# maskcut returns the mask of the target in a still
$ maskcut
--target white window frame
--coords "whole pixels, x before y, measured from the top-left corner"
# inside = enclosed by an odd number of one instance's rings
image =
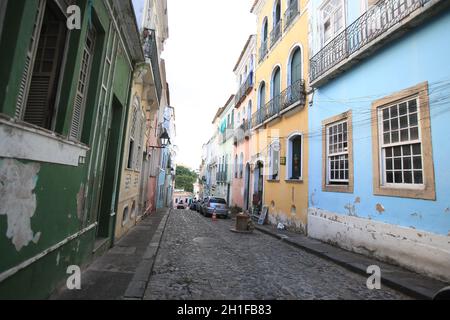
[[[385,187],[399,189],[423,190],[425,187],[425,181],[424,158],[423,149],[422,132],[420,122],[420,100],[418,96],[412,96],[379,108],[377,111],[378,124],[379,148],[378,152],[379,156],[379,163],[381,182],[381,187]],[[389,148],[398,146],[402,147],[407,145],[411,146],[416,144],[420,144],[421,152],[421,162],[422,182],[421,184],[393,183],[387,183],[387,171],[385,167],[386,153],[386,148]],[[398,106],[403,103],[408,103],[415,99],[416,101],[416,108],[418,136],[416,140],[401,141],[400,124],[398,128],[399,136],[399,141],[395,143],[384,144],[383,117],[383,110],[388,109],[394,106]],[[401,162],[402,180],[404,180],[403,169],[403,151],[402,149]],[[412,178],[414,181],[413,159],[411,165]],[[408,129],[410,128],[409,117],[408,118]],[[400,115],[398,113],[397,118],[400,122]],[[390,123],[393,118],[389,118]],[[392,171],[394,172],[394,162]],[[412,154],[410,158],[414,158]],[[407,115],[409,115],[408,111]]]
[[[319,20],[318,18],[319,24],[320,36],[321,42],[323,47],[331,41],[342,31],[346,28],[346,0],[325,0],[321,5],[318,12],[319,14]],[[327,19],[324,19],[324,10],[327,5],[332,1],[336,1],[340,2],[340,7],[342,11],[342,26],[339,30],[335,30],[335,22],[334,18],[335,14],[338,10],[334,10]],[[330,24],[331,31],[331,35],[329,39],[325,40],[325,34],[324,25],[327,20],[329,20]]]
[[[325,128],[326,132],[326,166],[327,166],[326,184],[330,186],[343,185],[348,186],[350,183],[350,161],[349,138],[349,129],[348,118],[343,120],[339,121],[328,124]],[[337,143],[347,143],[346,151],[342,151],[338,152],[330,153],[330,148],[329,137],[330,139],[329,129],[332,127],[336,127],[343,124],[345,123],[347,126],[347,137],[346,141],[343,140]],[[345,168],[348,172],[347,179],[331,179],[331,157],[337,157],[344,156],[347,155],[348,166]]]
[[[290,134],[286,140],[286,146],[287,150],[286,155],[286,174],[285,179],[288,181],[301,181],[303,180],[303,176],[304,154],[304,137],[302,133],[300,132],[295,132],[291,134]],[[293,151],[293,147],[292,140],[298,136],[299,136],[301,140],[301,155],[300,160],[301,164],[300,167],[300,177],[297,179],[292,179],[292,171]]]

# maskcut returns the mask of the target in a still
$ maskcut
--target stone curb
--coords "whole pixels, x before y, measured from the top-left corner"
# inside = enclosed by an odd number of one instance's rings
[[[417,299],[427,300],[431,300],[438,291],[447,285],[441,281],[429,278],[404,269],[381,262],[343,249],[337,248],[314,239],[306,238],[304,242],[297,241],[284,234],[280,234],[265,227],[259,225],[255,225],[255,229],[261,232],[281,240],[292,246],[299,248],[317,256],[326,259],[343,267],[351,271],[367,277],[367,267],[371,265],[379,265],[382,269],[382,283],[391,288]]]
[[[169,216],[171,212],[171,209],[168,209],[164,216],[161,220],[157,229],[142,258],[142,260],[136,269],[135,273],[123,297],[124,300],[143,300],[145,293],[153,268],[155,260],[159,247]]]

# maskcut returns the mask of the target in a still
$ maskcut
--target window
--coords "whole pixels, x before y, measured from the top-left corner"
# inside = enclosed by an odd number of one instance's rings
[[[235,173],[234,171],[235,178],[238,178],[238,157],[236,154],[235,159],[234,165],[234,169]]]
[[[21,80],[20,89],[16,105],[16,117],[37,126],[52,130],[54,124],[56,99],[60,81],[60,71],[62,68],[62,61],[65,54],[66,32],[66,20],[64,15],[58,7],[52,2],[39,1],[38,10],[34,26],[34,31],[30,40],[28,52]]]
[[[332,192],[353,192],[353,164],[351,111],[347,112],[336,116],[323,122],[323,177],[322,190]]]
[[[131,117],[130,122],[129,145],[128,156],[127,169],[135,169],[137,161],[137,151],[140,145],[135,143],[136,139],[139,139],[137,135],[139,134],[139,118],[138,120],[139,115],[138,111],[139,105],[139,98],[135,95],[134,99]]]
[[[374,102],[373,106],[374,110],[372,123],[374,152],[374,194],[382,195],[435,200],[434,172],[432,154],[428,93],[428,84],[424,83]]]
[[[269,150],[269,180],[278,180],[279,178],[279,165],[280,149],[280,145],[279,141],[275,141],[270,145]]]
[[[321,22],[322,36],[323,44],[325,44],[329,41],[341,31],[344,27],[344,8],[342,0],[329,0],[324,3],[321,9]]]
[[[240,166],[239,172],[239,176],[242,180],[243,176],[243,170],[244,156],[242,152],[241,151],[239,164]]]
[[[288,138],[287,155],[287,180],[302,180],[302,134],[295,133]]]
[[[84,111],[86,102],[86,98],[89,85],[90,74],[94,51],[95,37],[95,30],[93,27],[88,30],[86,37],[85,44],[83,52],[77,88],[73,109],[73,113],[71,126],[70,133],[70,137],[76,140],[80,140],[84,117]]]
[[[299,81],[302,79],[302,56],[300,47],[297,46],[294,50],[289,61],[288,66],[288,82],[290,86],[294,85]]]

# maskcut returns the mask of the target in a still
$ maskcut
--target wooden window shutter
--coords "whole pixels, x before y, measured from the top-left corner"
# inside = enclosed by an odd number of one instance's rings
[[[39,40],[39,37],[45,10],[45,0],[39,0],[38,8],[32,34],[28,48],[26,59],[24,64],[24,68],[20,82],[19,91],[16,104],[15,118],[22,120],[24,115],[25,105],[26,107],[27,96],[31,80],[31,78],[34,62],[34,56],[35,56]]]
[[[62,59],[65,41],[65,25],[64,20],[57,17],[47,5],[40,34],[39,43],[35,58],[32,77],[28,94],[24,118],[25,121],[44,128],[50,129],[57,88],[59,71]]]
[[[95,38],[95,32],[93,28],[88,30],[87,34],[80,67],[79,79],[78,81],[76,93],[74,101],[72,120],[70,132],[70,137],[76,140],[80,140],[81,135],[83,126],[85,105],[86,105],[86,98],[88,91],[89,81],[90,77],[90,73],[93,57]]]

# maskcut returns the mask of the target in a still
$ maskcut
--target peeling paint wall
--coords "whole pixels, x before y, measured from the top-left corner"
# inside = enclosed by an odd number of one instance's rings
[[[402,266],[411,270],[431,276],[446,281],[450,281],[450,239],[446,236],[431,233],[361,218],[338,214],[320,209],[310,209],[308,220],[308,235],[313,238],[359,253]]]
[[[0,215],[7,215],[7,230],[6,237],[11,240],[14,245],[16,250],[19,251],[31,242],[37,243],[41,235],[40,232],[33,232],[31,225],[31,219],[35,213],[37,203],[36,196],[34,192],[38,178],[38,174],[41,166],[37,163],[25,164],[13,159],[0,159]]]

